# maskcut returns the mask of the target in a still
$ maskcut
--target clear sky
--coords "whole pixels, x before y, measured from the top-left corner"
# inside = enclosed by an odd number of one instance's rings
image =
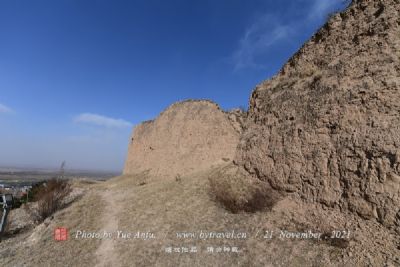
[[[64,159],[68,168],[121,171],[126,154],[129,137],[134,124],[153,118],[173,102],[186,99],[211,99],[225,109],[248,105],[249,96],[256,84],[274,75],[284,63],[326,20],[329,13],[344,7],[343,1],[337,0],[159,0],[0,0],[0,166],[58,167]]]

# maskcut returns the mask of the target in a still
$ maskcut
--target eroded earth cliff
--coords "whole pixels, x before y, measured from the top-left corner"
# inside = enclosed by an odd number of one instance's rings
[[[190,173],[205,170],[213,166],[233,159],[241,130],[241,112],[237,110],[231,113],[227,113],[221,110],[218,105],[210,101],[201,100],[197,101],[190,100],[176,103],[172,105],[159,115],[155,120],[144,122],[136,126],[133,132],[124,171],[124,174],[135,173],[146,171],[155,176],[162,177],[176,177]]]
[[[400,233],[400,0],[355,0],[345,12],[334,15],[319,32],[296,53],[275,77],[260,84],[252,93],[246,129],[242,136],[236,156],[235,162],[256,177],[269,183],[273,188],[302,198],[308,202],[313,202],[355,213],[366,219],[375,219],[390,229],[397,229]]]

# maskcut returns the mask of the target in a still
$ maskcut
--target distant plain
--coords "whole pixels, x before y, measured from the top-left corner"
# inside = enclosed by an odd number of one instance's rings
[[[59,177],[61,174],[60,170],[54,169],[37,169],[29,168],[7,167],[0,167],[0,184],[11,186],[17,186],[30,185],[37,182],[50,179],[55,177]],[[121,173],[113,172],[96,171],[86,170],[65,170],[63,176],[64,178],[69,179],[80,179],[103,180],[107,180],[112,177],[118,176]]]

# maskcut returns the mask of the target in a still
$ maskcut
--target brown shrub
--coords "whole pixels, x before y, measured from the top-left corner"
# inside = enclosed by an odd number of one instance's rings
[[[53,214],[63,206],[63,201],[67,195],[71,192],[71,187],[69,181],[54,178],[44,183],[38,187],[35,193],[35,201],[37,201],[37,214],[39,222],[44,220]]]
[[[280,196],[277,192],[273,190],[265,183],[252,177],[244,170],[232,164],[215,171],[210,175],[209,179],[211,192],[215,199],[222,204],[225,208],[234,213],[241,211],[252,212],[271,208],[278,200]]]

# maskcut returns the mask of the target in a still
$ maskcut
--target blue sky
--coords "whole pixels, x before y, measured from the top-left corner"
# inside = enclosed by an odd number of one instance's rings
[[[289,57],[326,21],[327,14],[344,7],[343,0],[283,0],[279,1],[239,0],[204,0],[200,1],[174,0],[167,1],[143,0],[138,1],[118,0],[0,0],[0,166],[58,167],[64,159],[68,168],[77,169],[110,170],[121,171],[132,126],[142,121],[151,119],[172,103],[184,99],[210,99],[217,102],[224,110],[247,105],[250,94],[255,85],[275,74]]]

